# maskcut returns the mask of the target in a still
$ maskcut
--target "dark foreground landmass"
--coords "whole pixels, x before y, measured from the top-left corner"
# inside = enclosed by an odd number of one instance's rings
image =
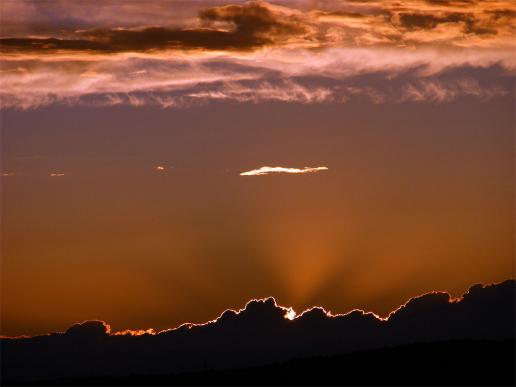
[[[287,362],[258,367],[229,370],[208,370],[199,372],[164,375],[137,375],[125,377],[104,377],[63,379],[18,383],[6,380],[2,385],[78,385],[82,386],[115,385],[412,385],[482,385],[491,386],[504,385],[511,386],[515,385],[515,340],[496,341],[461,340],[435,343],[423,343],[379,349],[354,352],[343,355],[292,360]]]
[[[458,384],[475,385],[512,384],[514,380],[514,358],[516,281],[508,280],[501,283],[486,286],[474,285],[458,300],[443,292],[433,292],[413,298],[390,314],[388,319],[380,319],[376,315],[356,310],[342,315],[331,315],[321,308],[315,307],[291,319],[285,317],[287,309],[276,304],[274,299],[251,300],[239,311],[226,310],[219,318],[205,324],[185,324],[175,329],[143,334],[117,334],[110,331],[109,325],[102,321],[88,321],[71,326],[66,331],[31,337],[0,338],[2,381],[17,381],[32,385],[36,381],[58,381],[62,384],[177,384],[328,384],[368,384],[449,385]]]

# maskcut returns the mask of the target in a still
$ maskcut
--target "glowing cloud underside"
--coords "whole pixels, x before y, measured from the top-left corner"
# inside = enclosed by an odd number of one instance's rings
[[[328,167],[305,167],[302,169],[296,168],[276,167],[272,167],[264,166],[264,167],[241,173],[240,176],[257,176],[266,175],[274,173],[302,174],[307,173],[313,173],[321,171],[328,170]]]

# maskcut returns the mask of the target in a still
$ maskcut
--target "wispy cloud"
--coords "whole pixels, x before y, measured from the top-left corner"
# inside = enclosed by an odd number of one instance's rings
[[[0,29],[0,60],[1,64],[0,99],[3,108],[34,108],[55,103],[96,105],[115,104],[136,106],[151,105],[177,108],[212,100],[222,100],[251,103],[270,101],[308,103],[343,102],[366,93],[377,101],[410,100],[421,102],[444,101],[466,95],[482,99],[504,94],[497,85],[481,85],[472,94],[470,85],[456,85],[461,75],[444,80],[447,98],[438,97],[428,83],[413,82],[400,88],[396,78],[403,72],[415,71],[414,75],[419,81],[447,70],[498,66],[500,73],[510,74],[516,67],[514,35],[516,31],[516,6],[510,1],[456,1],[406,0],[401,7],[397,1],[352,1],[313,2],[306,0],[281,0],[273,5],[264,1],[234,2],[217,1],[181,2],[181,6],[158,2],[150,4],[135,2],[123,7],[106,0],[91,5],[87,2],[35,2],[21,1],[0,3],[4,21]],[[349,86],[348,81],[352,77],[382,74],[386,92]],[[71,20],[48,16],[61,14],[83,15]],[[512,80],[506,88],[512,92]]]
[[[274,167],[264,166],[264,167],[241,173],[240,172],[240,176],[258,176],[272,174],[276,173],[297,174],[313,173],[321,171],[328,170],[328,167],[305,167],[301,169],[297,168],[279,167],[280,166]]]

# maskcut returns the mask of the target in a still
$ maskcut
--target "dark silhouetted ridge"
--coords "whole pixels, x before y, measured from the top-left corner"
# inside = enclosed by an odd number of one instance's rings
[[[249,380],[240,380],[238,375],[253,375],[255,381],[258,375],[284,375],[291,366],[298,376],[317,372],[322,379],[317,384],[329,384],[323,372],[328,366],[327,375],[335,374],[338,366],[344,370],[342,377],[353,375],[354,379],[343,379],[340,384],[359,384],[358,370],[365,370],[368,364],[377,368],[367,374],[370,379],[380,368],[387,372],[380,380],[380,384],[406,380],[393,377],[406,374],[408,365],[431,375],[441,375],[445,372],[456,372],[454,377],[466,377],[463,370],[454,366],[470,364],[499,372],[500,379],[494,373],[492,381],[507,380],[505,376],[510,370],[514,375],[514,363],[506,367],[507,359],[514,359],[514,351],[508,351],[508,342],[514,344],[515,330],[515,280],[488,286],[474,285],[461,299],[452,299],[447,293],[435,292],[415,297],[383,319],[371,313],[356,310],[344,315],[332,315],[318,306],[293,317],[288,308],[277,305],[273,298],[251,301],[240,311],[226,311],[217,319],[204,324],[185,324],[178,328],[151,334],[122,334],[110,332],[110,326],[101,321],[88,321],[74,325],[65,332],[27,338],[2,338],[2,381],[29,382],[45,380],[125,380],[132,375],[143,375],[159,384],[161,375],[174,375],[173,383],[190,384],[208,374],[202,371],[211,370],[222,384],[250,384]],[[426,384],[442,384],[427,376],[431,379],[421,379],[415,384],[425,384],[424,380],[433,380]],[[386,363],[394,367],[391,371],[382,366],[382,355]],[[303,384],[301,380],[316,382],[308,376],[291,384]],[[415,343],[428,343],[417,346],[401,347]],[[182,378],[192,374],[192,382]],[[285,384],[283,380],[266,384]],[[365,350],[369,350],[367,356],[359,355]],[[452,378],[450,384],[462,383]],[[288,361],[303,358],[313,358],[306,360]],[[396,351],[385,347],[399,347]],[[474,369],[471,376],[481,371]],[[400,363],[395,366],[394,359],[398,359]],[[464,384],[472,384],[468,378]]]
[[[54,386],[87,385],[93,386],[122,385],[165,385],[169,386],[196,385],[348,385],[356,386],[383,385],[409,386],[426,385],[513,386],[515,382],[514,363],[515,363],[514,340],[495,341],[463,340],[431,343],[423,343],[354,352],[343,355],[297,359],[265,366],[236,369],[209,370],[165,375],[134,375],[123,377],[113,377],[107,376],[46,380],[12,383],[16,385],[50,385]]]

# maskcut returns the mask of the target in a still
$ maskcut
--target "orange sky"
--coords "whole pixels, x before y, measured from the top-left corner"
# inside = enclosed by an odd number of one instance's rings
[[[78,320],[103,319],[116,330],[172,327],[184,322],[203,322],[219,315],[226,308],[241,308],[249,299],[271,296],[299,311],[318,304],[338,314],[357,307],[385,315],[410,297],[432,290],[446,290],[458,296],[475,282],[491,283],[514,277],[514,56],[513,52],[514,8],[512,2],[405,2],[318,1],[227,3],[217,1],[192,3],[153,2],[148,7],[134,1],[125,6],[104,0],[93,10],[84,3],[2,1],[0,101],[1,109],[1,335],[31,334],[62,330]]]

